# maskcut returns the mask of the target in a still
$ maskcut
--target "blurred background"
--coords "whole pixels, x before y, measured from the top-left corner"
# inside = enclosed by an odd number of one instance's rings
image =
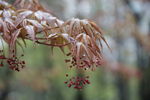
[[[87,71],[83,74],[91,76],[90,77],[91,84],[87,86],[82,90],[79,91],[68,87],[63,83],[66,79],[65,74],[67,73],[72,76],[76,75],[76,69],[70,69],[64,61],[65,57],[59,48],[54,48],[53,54],[51,51],[51,48],[44,46],[36,45],[36,46],[28,41],[27,48],[24,49],[25,56],[24,58],[28,66],[19,72],[15,72],[10,70],[6,67],[4,68],[0,68],[0,100],[150,100],[150,10],[150,0],[39,0],[46,8],[51,10],[56,17],[65,21],[72,18],[89,19],[94,20],[103,30],[105,34],[106,39],[112,50],[112,54],[108,48],[104,46],[103,52],[104,54],[104,58],[107,63],[105,66],[102,66],[94,71]],[[9,2],[13,4],[14,0],[7,0]]]

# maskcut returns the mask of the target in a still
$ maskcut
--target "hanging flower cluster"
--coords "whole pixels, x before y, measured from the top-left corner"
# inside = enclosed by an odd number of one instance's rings
[[[20,58],[24,56],[25,55],[21,55],[19,58],[15,56],[17,55],[13,54],[14,55],[10,58],[5,56],[3,50],[0,50],[0,67],[3,67],[4,66],[4,62],[6,62],[8,64],[9,68],[16,71],[21,71],[19,70],[25,67],[25,61],[21,60]]]
[[[81,88],[82,90],[84,86],[91,83],[90,82],[89,79],[88,81],[89,76],[83,77],[75,76],[77,77],[73,77],[64,82],[66,85],[67,83],[67,85],[69,88],[72,87],[75,89],[81,90]],[[66,74],[66,77],[68,77],[68,74]]]
[[[26,45],[26,40],[30,40],[34,42],[34,43],[41,44],[53,47],[58,47],[63,51],[64,47],[68,47],[70,52],[70,53],[66,55],[72,58],[65,61],[69,63],[70,63],[70,67],[74,67],[78,69],[94,69],[94,66],[100,66],[102,61],[102,51],[101,53],[102,45],[101,41],[105,42],[108,47],[109,47],[105,39],[101,30],[93,21],[86,19],[81,20],[77,18],[73,18],[69,20],[65,21],[63,21],[53,16],[50,11],[47,10],[42,7],[38,1],[39,0],[16,0],[16,2],[12,5],[8,4],[7,2],[1,1],[0,2],[0,33],[2,40],[6,42],[8,44],[9,52],[9,57],[5,57],[5,55],[0,55],[0,60],[4,60],[4,58],[7,59],[7,63],[12,66],[9,67],[18,71],[21,69],[17,67],[19,66],[24,67],[25,62],[23,61],[17,60],[20,59],[16,57],[17,52],[16,47],[17,44],[22,47],[23,47],[20,41],[23,41],[24,45]],[[75,82],[72,84],[77,84],[79,80],[84,84],[88,83],[85,78],[74,78]],[[78,87],[78,85],[74,87]]]

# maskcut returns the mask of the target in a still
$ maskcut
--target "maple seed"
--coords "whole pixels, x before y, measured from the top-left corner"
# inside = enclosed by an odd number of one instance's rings
[[[25,55],[23,54],[20,56],[23,57]]]
[[[72,85],[70,84],[68,84],[69,89]]]
[[[66,64],[67,63],[71,61],[68,59],[65,60]]]
[[[68,74],[66,74],[66,77],[68,77]]]
[[[0,59],[5,59],[5,56],[4,55],[0,55]]]
[[[12,50],[13,54],[15,51],[16,50]]]
[[[72,53],[68,53],[67,55],[66,53],[66,56],[70,56],[71,54]]]
[[[72,68],[72,66],[68,66],[71,68]]]
[[[66,81],[63,83],[67,84],[69,82]]]
[[[25,61],[22,61],[22,64],[25,64]]]
[[[0,67],[3,67],[4,66],[2,61],[0,64]]]

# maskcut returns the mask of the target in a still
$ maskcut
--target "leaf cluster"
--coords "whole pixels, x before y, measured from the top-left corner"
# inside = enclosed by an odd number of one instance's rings
[[[3,40],[8,44],[9,50],[9,54],[10,58],[12,55],[12,51],[16,53],[16,46],[17,44],[22,47],[26,46],[26,40],[31,40],[33,43],[45,45],[53,47],[58,47],[63,51],[64,47],[68,47],[70,52],[71,53],[67,56],[71,56],[71,63],[78,68],[93,68],[91,67],[95,65],[97,66],[101,65],[102,55],[102,40],[109,47],[103,35],[103,33],[101,29],[92,21],[87,19],[83,19],[81,20],[77,18],[73,18],[66,21],[61,20],[51,14],[51,12],[44,8],[38,1],[39,0],[16,0],[14,4],[12,5],[11,5],[4,1],[0,1],[0,33]],[[22,40],[24,44],[21,44],[19,40]]]

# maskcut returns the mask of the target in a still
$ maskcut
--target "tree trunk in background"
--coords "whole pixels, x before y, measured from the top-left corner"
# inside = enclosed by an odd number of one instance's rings
[[[128,85],[128,81],[124,78],[122,76],[118,75],[117,77],[116,75],[116,84],[117,90],[118,94],[117,92],[118,96],[118,100],[129,100],[129,97],[130,99],[128,92],[129,94]],[[116,28],[116,33],[117,33],[114,39],[115,39],[118,50],[118,55],[117,62],[124,64],[124,59],[125,61],[124,54],[125,56],[123,49],[124,51],[125,46],[124,48],[124,42],[126,42],[123,37],[120,37],[120,35],[117,35],[121,32],[117,29]],[[117,9],[118,9],[117,5],[118,6],[116,3],[115,8],[115,20],[117,23],[118,19],[120,19],[119,13]]]
[[[139,88],[140,95],[140,99],[143,100],[149,100],[150,98],[150,55],[149,57],[148,53],[144,52],[145,51],[141,48],[142,49],[138,49],[137,53],[138,51],[138,64],[140,67],[141,72],[142,70],[142,78],[140,82],[140,90]]]
[[[129,94],[128,85],[128,81],[121,76],[118,75],[116,81],[116,85],[118,88],[118,94],[119,100],[129,100],[129,97],[130,99],[128,92]],[[122,52],[122,48],[125,48],[123,46],[123,42],[124,42],[122,38],[121,40],[121,38],[117,36],[116,39],[118,47],[118,51],[119,57],[118,58],[118,62],[123,63],[124,63],[124,55],[123,57],[124,53]]]
[[[137,63],[141,72],[142,72],[142,78],[139,84],[140,88],[139,90],[140,100],[150,100],[150,53],[145,51],[143,47],[142,49],[142,47],[138,41],[137,42],[137,56],[138,60],[137,58]],[[131,5],[131,4],[130,0],[124,0],[125,4],[128,5],[134,16],[137,24],[139,24],[141,20],[143,12],[142,14],[140,13],[136,13]],[[149,23],[149,27],[150,29],[150,24]],[[150,32],[150,31],[149,29],[149,34]]]
[[[118,77],[117,82],[118,92],[119,100],[130,100],[127,98],[129,98],[127,94],[128,94],[127,89],[128,91],[127,86],[127,82],[126,82],[124,78],[123,80],[123,78],[118,76],[117,79]]]

